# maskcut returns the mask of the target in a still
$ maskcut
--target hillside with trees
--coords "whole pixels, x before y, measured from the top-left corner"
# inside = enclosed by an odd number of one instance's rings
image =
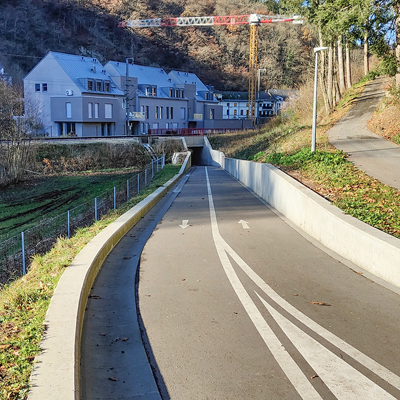
[[[244,14],[256,13],[269,14],[279,11],[275,1],[259,2],[248,0],[239,3],[233,0],[210,0],[203,2],[192,0],[165,0],[161,1],[145,0],[137,1],[114,0],[3,0],[0,5],[0,60],[14,79],[21,80],[49,50],[96,57],[102,62],[110,60],[122,60],[132,56],[137,64],[195,72],[205,83],[214,85],[218,90],[247,90],[247,76],[249,48],[249,26],[164,28],[129,30],[118,27],[120,20],[165,17]],[[294,87],[300,85],[309,75],[313,60],[312,47],[316,44],[309,26],[294,26],[290,23],[265,25],[260,28],[259,49],[259,66],[268,70],[262,78],[262,87]]]

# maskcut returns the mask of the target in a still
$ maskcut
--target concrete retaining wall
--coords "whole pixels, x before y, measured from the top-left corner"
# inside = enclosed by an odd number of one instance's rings
[[[81,338],[85,308],[92,285],[106,257],[119,241],[173,186],[190,166],[190,153],[188,153],[179,173],[169,181],[112,223],[92,239],[75,258],[70,266],[66,269],[59,282],[52,298],[45,320],[47,327],[45,338],[41,343],[42,353],[35,358],[35,367],[31,376],[29,400],[42,400],[46,399],[59,400],[80,400],[80,356]]]
[[[391,284],[400,287],[400,240],[368,225],[346,214],[326,200],[278,169],[271,165],[227,158],[222,153],[211,149],[206,137],[202,157],[206,165],[219,165],[229,173],[253,191],[305,232],[328,248],[362,268]]]

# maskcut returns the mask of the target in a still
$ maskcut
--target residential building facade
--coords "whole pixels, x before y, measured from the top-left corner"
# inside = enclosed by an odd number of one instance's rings
[[[74,135],[79,136],[109,136],[123,133],[125,111],[123,107],[124,94],[113,81],[99,61],[95,58],[53,52],[49,52],[24,79],[24,96],[29,99],[30,107],[37,107],[43,126],[44,133],[48,136]]]

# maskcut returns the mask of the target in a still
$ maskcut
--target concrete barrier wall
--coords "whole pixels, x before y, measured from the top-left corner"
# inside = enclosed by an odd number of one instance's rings
[[[172,187],[190,167],[190,152],[188,152],[186,159],[179,173],[174,177],[103,230],[88,243],[75,258],[70,266],[66,269],[59,282],[52,298],[45,320],[47,328],[45,337],[41,344],[42,352],[35,359],[35,368],[31,375],[29,400],[42,400],[46,399],[59,400],[80,400],[80,358],[81,338],[85,308],[92,285],[106,257],[119,241]]]
[[[250,189],[305,232],[331,250],[378,277],[400,288],[400,240],[368,225],[357,219],[346,214],[328,201],[278,169],[271,165],[229,158],[225,158],[222,153],[213,151],[205,137],[204,156],[204,160],[211,159],[210,165],[219,165]]]

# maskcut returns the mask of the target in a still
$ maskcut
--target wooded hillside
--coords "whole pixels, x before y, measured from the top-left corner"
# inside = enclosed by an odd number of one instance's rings
[[[117,27],[120,20],[165,17],[243,14],[255,13],[266,14],[277,12],[277,2],[272,0],[261,3],[253,0],[245,0],[239,3],[234,0],[127,0],[2,0],[0,4],[0,60],[15,80],[20,81],[49,50],[96,57],[102,62],[113,60],[123,61],[127,57],[133,57],[137,64],[156,66],[167,69],[176,69],[196,73],[205,83],[214,85],[218,90],[247,90],[248,74],[249,26],[156,28],[131,31]],[[267,72],[261,76],[261,88],[266,89],[273,87],[297,87],[312,73],[313,58],[312,47],[316,44],[309,27],[283,23],[260,26],[259,43],[259,68],[266,68]]]

